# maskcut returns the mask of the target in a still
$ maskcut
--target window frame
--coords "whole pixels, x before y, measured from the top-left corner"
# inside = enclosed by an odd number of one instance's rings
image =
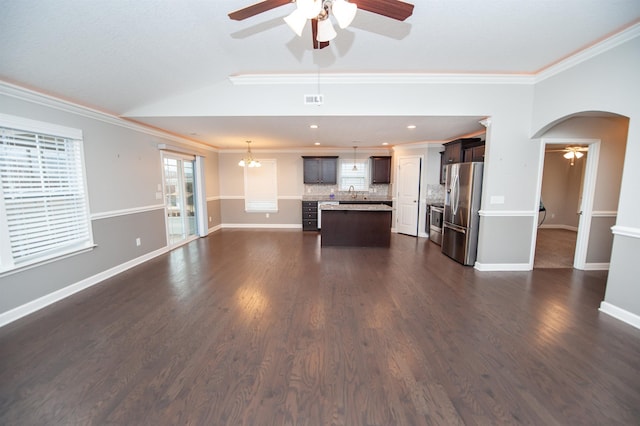
[[[350,186],[354,185],[354,191],[369,191],[370,184],[369,186],[370,167],[368,159],[355,160],[351,159],[339,159],[338,170],[338,191],[348,191]],[[362,185],[355,185],[352,183],[346,184],[343,180],[350,178],[344,176],[344,168],[349,169],[353,167],[354,163],[355,163],[359,170],[364,170],[363,176],[357,178],[362,180]]]
[[[244,166],[244,192],[245,212],[250,213],[278,213],[278,192],[277,163],[277,159],[258,159],[261,165],[260,167],[252,167]],[[260,191],[266,184],[270,184],[272,192],[266,194]],[[271,175],[265,176],[266,171],[269,171]]]
[[[82,207],[79,215],[72,215],[78,218],[78,225],[83,231],[78,233],[78,237],[58,246],[53,242],[49,242],[46,249],[33,254],[16,257],[10,238],[9,223],[11,219],[8,215],[3,181],[5,173],[0,171],[0,276],[90,250],[95,247],[90,212],[87,178],[82,130],[0,113],[0,148],[5,145],[5,132],[19,132],[34,136],[34,144],[37,148],[37,158],[42,158],[42,146],[39,141],[40,137],[59,139],[66,148],[70,143],[74,145],[73,149],[77,152],[73,167],[77,169],[81,175],[76,174],[70,179],[77,184],[73,189],[80,189],[83,194],[79,197]],[[42,190],[46,191],[52,187],[44,185]],[[45,168],[38,168],[39,172]],[[41,215],[48,218],[52,216]],[[71,156],[67,155],[66,160]]]

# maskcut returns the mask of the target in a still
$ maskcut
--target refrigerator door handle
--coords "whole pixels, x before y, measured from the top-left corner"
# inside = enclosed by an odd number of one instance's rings
[[[449,223],[445,222],[443,226],[446,228],[448,228],[461,233],[466,234],[467,232],[467,228],[466,228]]]
[[[451,204],[453,216],[456,216],[458,212],[459,204],[459,191],[460,187],[459,182],[459,174],[460,173],[456,174],[452,183],[452,194],[453,192]]]

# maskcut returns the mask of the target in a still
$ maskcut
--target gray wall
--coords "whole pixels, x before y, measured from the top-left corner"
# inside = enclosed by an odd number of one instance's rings
[[[640,256],[640,200],[638,196],[638,184],[640,177],[640,139],[640,68],[640,37],[636,35],[627,40],[558,74],[548,77],[536,84],[533,108],[532,133],[536,137],[544,134],[546,130],[574,115],[584,112],[603,111],[629,118],[627,144],[624,154],[624,165],[621,171],[622,177],[618,199],[614,194],[602,194],[604,198],[597,201],[593,209],[604,210],[607,205],[617,203],[617,214],[607,286],[603,308],[614,315],[616,310],[625,311],[628,320],[640,326],[640,288],[637,284],[637,260]]]
[[[86,167],[88,191],[95,249],[0,276],[0,286],[2,293],[0,300],[0,315],[23,305],[132,261],[167,247],[163,200],[155,198],[162,181],[162,173],[160,152],[156,146],[161,143],[179,146],[182,141],[163,137],[156,132],[138,131],[138,126],[52,100],[45,100],[49,105],[11,96],[0,94],[0,113],[81,129],[83,133],[84,158]],[[208,196],[218,195],[217,168],[217,153],[207,150],[206,155],[211,157],[205,165]],[[182,147],[193,149],[185,140]],[[136,237],[141,239],[141,246],[136,246]]]

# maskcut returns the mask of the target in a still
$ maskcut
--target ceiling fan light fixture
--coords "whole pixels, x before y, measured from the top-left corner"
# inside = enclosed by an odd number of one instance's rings
[[[569,151],[567,152],[562,156],[567,159],[571,159],[575,156],[573,151]]]
[[[316,40],[320,42],[327,42],[333,40],[337,35],[337,34],[331,23],[332,22],[328,19],[319,20],[317,28],[318,28]]]
[[[584,154],[582,152],[576,151],[575,153],[575,157],[579,159],[579,158],[583,157]]]
[[[337,21],[340,28],[344,29],[350,25],[355,17],[357,10],[357,5],[354,3],[350,3],[345,0],[334,0],[332,4],[332,10],[333,14]]]
[[[300,11],[306,19],[313,19],[317,17],[320,13],[323,7],[324,0],[296,0],[297,10],[301,10]]]
[[[291,29],[293,31],[300,37],[305,26],[307,21],[306,15],[302,12],[300,8],[297,8],[290,14],[283,19]]]

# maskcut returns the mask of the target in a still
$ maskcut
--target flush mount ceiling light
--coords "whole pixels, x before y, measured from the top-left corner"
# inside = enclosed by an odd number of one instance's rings
[[[252,155],[250,146],[251,142],[252,141],[245,141],[248,145],[247,150],[247,155],[237,164],[241,167],[246,167],[244,166],[253,167],[260,167],[261,165],[259,161],[254,159]]]
[[[257,3],[227,14],[233,20],[240,21],[281,6],[293,3],[297,4],[295,10],[283,19],[297,35],[301,36],[307,21],[311,19],[312,36],[314,49],[321,49],[329,45],[329,41],[334,39],[337,35],[328,16],[333,15],[339,26],[344,29],[350,25],[353,20],[358,9],[373,13],[401,21],[405,20],[412,15],[414,5],[398,0],[352,0],[352,2],[345,0],[264,0]]]

